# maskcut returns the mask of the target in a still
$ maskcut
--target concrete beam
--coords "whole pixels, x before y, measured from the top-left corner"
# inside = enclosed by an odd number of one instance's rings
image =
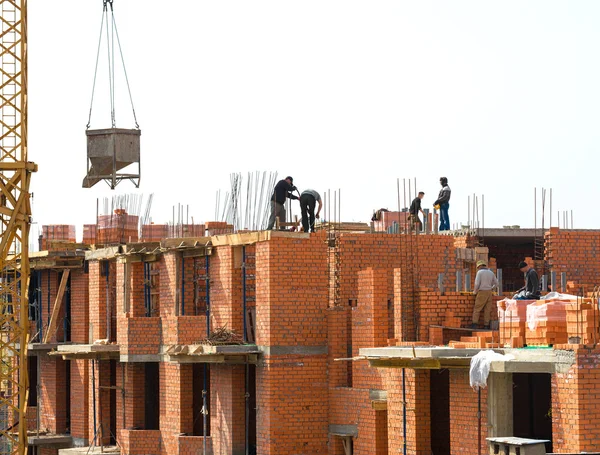
[[[511,373],[497,373],[491,372],[488,378],[488,396],[487,400],[488,412],[488,437],[509,436],[513,436],[513,381]]]
[[[358,430],[357,425],[353,424],[347,425],[329,425],[329,433],[332,435],[344,437],[344,436],[348,436],[357,437],[358,435]]]

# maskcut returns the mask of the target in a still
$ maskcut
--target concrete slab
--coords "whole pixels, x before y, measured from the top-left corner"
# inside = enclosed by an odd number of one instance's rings
[[[120,448],[116,446],[105,446],[102,452],[100,447],[94,447],[92,450],[88,447],[84,447],[61,449],[58,451],[58,455],[79,455],[108,453],[113,454],[120,454]]]
[[[113,344],[102,345],[100,344],[71,344],[67,345],[60,345],[48,355],[61,356],[65,359],[105,359],[118,358],[119,356],[120,349],[119,345]]]
[[[58,448],[61,447],[68,447],[72,446],[73,442],[73,438],[69,435],[43,434],[45,435],[40,434],[39,436],[35,435],[31,436],[32,435],[28,436],[28,444],[31,446],[42,446]]]
[[[347,436],[358,437],[358,430],[357,425],[353,424],[349,424],[347,425],[329,425],[329,434],[337,436],[341,436],[343,437]]]
[[[373,367],[430,369],[443,368],[468,368],[470,364],[470,359],[483,349],[459,349],[443,347],[393,347],[367,348],[359,349],[359,354],[362,359],[368,360]],[[493,349],[494,352],[513,355],[516,359],[508,361],[493,361],[490,366],[490,372],[507,373],[545,373],[566,372],[575,362],[574,352],[549,349]]]

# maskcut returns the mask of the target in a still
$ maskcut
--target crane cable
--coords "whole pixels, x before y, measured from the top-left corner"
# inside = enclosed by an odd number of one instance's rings
[[[97,52],[94,74],[88,121],[85,129],[90,129],[97,76],[104,28],[106,28],[108,60],[109,82],[111,117],[111,127],[116,128],[115,101],[115,53],[114,44],[116,39],[123,69],[131,106],[136,129],[140,129],[137,119],[128,76],[114,14],[113,4],[113,0],[103,0],[103,8]],[[111,20],[109,31],[108,7],[110,6]]]

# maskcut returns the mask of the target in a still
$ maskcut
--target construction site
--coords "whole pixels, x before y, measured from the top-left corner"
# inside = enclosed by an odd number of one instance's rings
[[[30,182],[39,167],[28,156],[28,87],[27,0],[1,0],[0,105],[0,455],[82,455],[104,453],[126,455],[571,455],[600,453],[600,229],[574,229],[572,212],[559,212],[553,224],[552,189],[547,213],[546,190],[534,191],[533,228],[516,225],[486,227],[483,195],[468,197],[467,223],[452,199],[452,225],[448,213],[451,193],[447,177],[440,177],[441,190],[431,209],[421,209],[423,194],[414,177],[397,181],[397,208],[373,210],[370,222],[342,217],[341,190],[297,190],[292,177],[257,171],[230,175],[230,190],[217,193],[214,216],[199,222],[182,203],[173,206],[172,214],[152,212],[153,194],[145,201],[140,193],[96,200],[96,219],[81,225],[40,223],[35,234]],[[110,0],[104,0],[92,93],[93,105],[102,40],[108,51],[111,127],[91,129],[92,105],[86,129],[87,153],[81,191],[106,183],[111,191],[123,182],[141,187],[141,135]],[[239,163],[220,149],[201,152],[202,166],[190,162],[170,143],[162,167],[181,166],[161,183],[178,194],[181,167],[195,168],[197,181],[219,164]],[[115,69],[122,65],[135,128],[117,128],[115,111]],[[54,203],[58,213],[85,211],[67,197]],[[180,130],[197,126],[183,114],[172,121]],[[470,178],[455,178],[462,191],[472,191]],[[327,172],[344,174],[341,157]],[[362,194],[373,188],[357,178]],[[52,176],[56,185],[71,170]],[[227,120],[236,107],[225,102]],[[354,161],[348,168],[367,175]],[[504,173],[500,187],[513,185]],[[292,150],[294,163],[305,154]],[[289,137],[305,135],[302,126]],[[246,75],[252,72],[241,67],[234,72]],[[208,199],[200,191],[189,197]]]
[[[27,411],[30,454],[120,453],[125,455],[208,454],[378,454],[589,453],[598,448],[600,398],[594,390],[600,370],[598,289],[594,284],[600,268],[595,252],[600,240],[600,230],[483,228],[436,232],[426,225],[421,233],[409,230],[405,212],[388,212],[380,223],[322,223],[315,233],[272,231],[232,232],[233,226],[223,222],[208,222],[187,235],[188,225],[172,231],[176,237],[163,237],[161,226],[128,229],[126,242],[119,241],[132,221],[126,212],[85,228],[83,242],[75,243],[73,226],[44,226],[39,252],[30,252],[29,323],[28,369],[31,387]],[[475,297],[472,292],[477,260],[485,260],[500,279],[499,292],[494,296],[491,329],[464,329],[470,325]],[[510,300],[524,279],[515,265],[524,258],[535,267],[545,284],[560,292],[540,301]],[[513,356],[491,361],[486,387],[474,392],[469,380],[470,361],[480,350],[491,350]],[[513,437],[515,446],[488,449],[488,439]],[[528,315],[531,307],[537,308],[534,328]]]

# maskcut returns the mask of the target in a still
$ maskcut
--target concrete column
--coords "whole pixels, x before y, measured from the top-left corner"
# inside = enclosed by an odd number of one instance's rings
[[[513,436],[513,379],[511,373],[495,373],[491,372],[488,378],[488,437],[502,437]]]

